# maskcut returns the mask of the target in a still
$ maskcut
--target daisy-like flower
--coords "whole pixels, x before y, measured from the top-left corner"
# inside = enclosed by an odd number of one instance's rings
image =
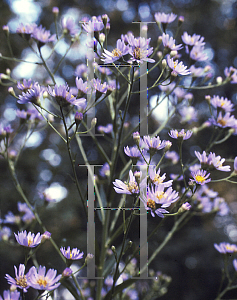
[[[37,269],[33,266],[29,271],[28,279],[29,285],[35,289],[40,290],[46,290],[50,291],[56,288],[61,284],[59,281],[61,279],[61,275],[58,275],[56,278],[57,272],[57,271],[53,269],[49,269],[45,276],[46,268],[45,266],[39,266],[39,269],[37,273]]]
[[[29,232],[27,235],[26,229],[25,231],[19,232],[17,233],[19,234],[14,233],[16,239],[19,244],[25,247],[29,247],[32,248],[38,246],[41,242],[41,234],[39,232],[35,235],[36,234]]]
[[[101,60],[106,64],[111,63],[112,63],[118,60],[123,56],[127,54],[128,54],[129,50],[129,45],[125,45],[125,42],[120,39],[118,39],[116,43],[116,48],[111,51],[113,52],[107,51],[109,50],[104,49],[104,54],[103,52]]]
[[[67,34],[69,34],[73,36],[77,34],[79,31],[79,27],[78,29],[73,18],[69,17],[67,18],[63,17],[65,18],[62,18],[61,24],[64,32]]]
[[[118,193],[127,194],[138,194],[139,192],[139,188],[134,175],[133,174],[131,170],[129,172],[129,182],[123,182],[120,180],[116,179],[114,183],[113,181],[114,186],[114,190]]]
[[[35,104],[39,106],[40,106],[40,98],[43,92],[43,91],[38,83],[35,83],[32,87],[32,88],[27,90],[27,92],[22,92],[22,95],[19,95],[19,100],[17,102],[21,104],[25,104],[30,102]]]
[[[20,298],[20,291],[19,293],[16,289],[15,291],[5,290],[3,293],[3,299],[0,295],[0,300],[19,300]]]
[[[202,165],[204,164],[204,165],[209,163],[209,159],[206,152],[204,150],[202,154],[200,152],[196,151],[194,151],[194,152],[196,156],[199,160]]]
[[[217,126],[220,127],[224,128],[229,127],[235,127],[236,125],[236,120],[233,114],[232,116],[228,111],[223,117],[222,112],[219,112],[217,119],[213,118],[209,119],[209,120],[212,124]]]
[[[28,272],[25,276],[25,266],[24,264],[20,264],[19,267],[19,273],[16,266],[14,266],[15,272],[15,279],[10,276],[11,275],[6,274],[5,278],[7,279],[8,283],[14,286],[23,290],[23,292],[27,292],[28,287],[29,289],[29,285],[28,278],[29,274]]]
[[[49,30],[47,30],[40,25],[40,26],[35,28],[32,33],[32,37],[38,42],[38,46],[39,48],[45,45],[46,43],[55,41],[56,40],[56,36],[54,33],[52,36]]]
[[[220,108],[224,110],[225,112],[229,112],[234,110],[233,107],[234,105],[231,101],[226,98],[217,96],[213,96],[210,101],[212,105],[216,108]]]
[[[169,53],[171,51],[177,51],[183,48],[182,44],[177,45],[175,44],[175,40],[174,38],[169,36],[169,34],[167,34],[163,33],[162,35],[162,39],[163,45],[165,48],[167,52],[165,53]]]
[[[148,190],[147,195],[141,194],[140,198],[144,204],[145,209],[150,211],[153,218],[154,216],[155,218],[155,214],[160,217],[163,218],[164,218],[164,215],[162,214],[169,213],[166,209],[162,208],[158,208],[158,206],[155,200],[153,200],[153,195],[149,189]]]
[[[101,84],[101,80],[97,78],[97,79],[94,78],[92,82],[92,86],[93,86],[96,92],[96,100],[98,100],[101,96],[107,92],[108,88],[107,84],[106,82],[102,83]]]
[[[139,64],[139,63],[143,63],[145,61],[153,63],[156,61],[154,59],[150,59],[149,57],[153,52],[153,47],[150,47],[149,49],[149,45],[151,38],[147,39],[142,37],[136,38],[131,34],[132,35],[127,36],[128,42],[131,47],[129,49],[129,53],[132,57],[130,58],[128,62],[131,63],[135,62]]]
[[[81,77],[85,78],[87,77],[87,73],[88,69],[86,65],[87,64],[81,64],[77,66],[75,71],[74,75],[80,78]]]
[[[199,170],[191,172],[191,176],[194,178],[189,180],[192,182],[196,182],[196,184],[204,185],[205,184],[211,181],[210,177],[209,179],[207,178],[211,175],[210,174],[209,172],[207,175],[205,170]]]
[[[237,246],[235,244],[231,244],[223,242],[224,243],[220,243],[219,245],[215,243],[214,246],[217,251],[223,254],[230,253],[236,253],[237,251]]]
[[[208,59],[208,56],[203,52],[204,50],[204,46],[194,46],[190,52],[190,57],[194,62],[199,61],[204,61]]]
[[[83,82],[82,78],[78,78],[77,76],[76,80],[76,84],[78,91],[78,95],[76,96],[80,97],[84,96],[86,94],[91,92],[91,88],[88,86],[88,82],[87,81]]]
[[[189,36],[187,32],[184,32],[182,36],[181,35],[182,40],[186,45],[191,46],[203,46],[205,45],[204,38],[199,35],[194,34],[191,36],[190,34]]]
[[[165,189],[164,185],[156,185],[154,189],[152,187],[151,193],[152,199],[158,204],[162,204],[161,208],[166,208],[170,206],[172,202],[173,203],[175,202],[179,199],[178,192],[177,192],[171,188],[173,187],[168,187],[168,189],[164,190]],[[149,191],[149,188],[148,189]]]
[[[30,79],[29,80],[23,79],[23,80],[22,84],[19,80],[17,83],[17,87],[18,89],[24,91],[22,92],[26,92],[30,89],[32,89],[35,84],[35,82]]]
[[[172,76],[183,75],[187,75],[191,74],[190,70],[187,69],[187,66],[185,66],[184,67],[183,62],[178,62],[178,60],[174,61],[173,58],[170,57],[170,55],[167,55],[167,61],[168,65],[171,70],[171,74]]]
[[[110,167],[108,163],[106,162],[99,171],[100,176],[104,178],[109,176],[110,174]]]
[[[150,151],[151,152],[157,152],[155,151],[160,150],[166,147],[166,142],[165,140],[161,141],[161,138],[160,140],[159,136],[153,138],[149,136],[143,136],[143,138],[140,142],[142,146],[144,146],[145,149]]]
[[[63,255],[63,256],[69,260],[78,260],[83,258],[84,253],[82,251],[80,254],[80,250],[76,249],[78,248],[72,248],[74,249],[70,250],[70,246],[69,246],[66,251],[65,247],[61,247],[60,250]]]
[[[17,33],[28,40],[29,40],[33,32],[37,26],[35,23],[30,24],[26,24],[20,23],[16,30]]]
[[[169,133],[168,131],[169,136],[176,139],[180,139],[178,138],[185,140],[189,139],[192,135],[192,131],[191,130],[187,130],[187,132],[183,131],[185,130],[183,129],[179,132],[175,129],[174,131],[172,128],[172,131],[171,129]]]
[[[228,171],[232,170],[230,168],[230,166],[223,166],[223,164],[225,160],[224,158],[221,158],[221,156],[216,156],[216,154],[211,152],[208,157],[208,161],[209,165],[213,166],[216,169],[220,171],[230,172]]]
[[[165,30],[167,26],[167,24],[172,22],[176,19],[177,15],[173,14],[174,13],[167,14],[159,12],[156,12],[154,16],[157,23],[161,23],[164,31],[165,31]]]
[[[125,148],[124,146],[124,151],[126,155],[132,158],[137,158],[138,160],[141,156],[141,154],[137,146],[130,147],[126,146]]]
[[[98,18],[94,16],[93,15],[92,19],[87,22],[85,22],[82,26],[85,31],[89,33],[93,32],[97,32],[101,31],[104,27],[104,25],[101,18]]]
[[[149,166],[148,175],[149,175],[152,182],[156,185],[162,185],[164,187],[170,187],[172,184],[173,180],[168,180],[170,181],[164,182],[164,181],[166,177],[166,173],[164,173],[161,177],[160,174],[160,168],[159,168],[156,173],[156,168],[157,167],[149,165],[151,166]]]
[[[100,126],[97,127],[98,131],[102,133],[111,133],[113,130],[113,125],[110,123],[105,126],[100,125]]]

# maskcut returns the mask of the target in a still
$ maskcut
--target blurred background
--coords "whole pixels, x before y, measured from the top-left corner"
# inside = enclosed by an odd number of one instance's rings
[[[110,19],[109,45],[113,47],[121,34],[133,31],[135,36],[139,36],[139,27],[132,21],[154,22],[154,14],[158,12],[173,13],[184,17],[184,23],[180,32],[186,31],[191,35],[195,33],[205,37],[205,48],[209,58],[209,64],[215,77],[224,76],[223,69],[230,66],[237,68],[236,46],[237,42],[237,0],[180,0],[146,1],[109,0],[95,1],[88,0],[74,1],[57,1],[1,0],[0,5],[0,27],[8,24],[10,31],[10,39],[14,56],[28,60],[36,60],[35,56],[18,34],[14,33],[20,22],[41,24],[55,34],[54,17],[51,10],[55,6],[59,8],[59,20],[64,16],[71,16],[77,24],[85,17],[96,16],[107,13]],[[214,249],[213,244],[223,242],[237,243],[237,226],[236,222],[237,206],[235,185],[225,182],[216,186],[210,184],[229,204],[232,213],[223,217],[211,215],[194,218],[177,233],[151,266],[156,271],[160,271],[172,277],[168,292],[162,299],[198,300],[215,298],[221,277],[221,255]],[[68,156],[58,136],[51,131],[40,130],[33,134],[27,143],[17,165],[17,174],[25,192],[32,204],[39,203],[38,209],[42,219],[58,245],[77,247],[86,253],[86,230],[87,226],[77,192],[71,179],[71,170]],[[8,242],[0,241],[0,267],[1,291],[10,288],[3,276],[7,273],[13,277],[13,265],[17,266],[24,261],[24,254],[21,248],[10,242],[15,239],[12,234]],[[0,178],[1,186],[0,199],[2,220],[9,211],[18,216],[17,204],[21,199],[15,190],[5,161],[0,158]],[[85,58],[86,48],[76,44],[72,49],[57,73],[57,82],[62,83],[66,82],[71,86],[75,86],[75,68],[82,63],[86,63]],[[7,68],[11,69],[13,79],[31,78],[40,82],[45,78],[45,71],[33,64],[17,63],[0,59],[0,72],[5,73]],[[204,103],[205,94],[225,96],[237,105],[237,87],[229,84],[211,91],[193,92],[195,106],[200,112],[200,122],[204,122],[208,115],[208,106]],[[11,123],[13,128],[17,121],[15,110],[21,107],[12,96],[8,95],[8,86],[0,86],[0,121],[5,125]],[[65,268],[49,243],[45,243],[37,254],[38,262],[48,268],[57,268],[60,272]],[[191,142],[187,141],[184,158],[193,157],[194,150],[203,151],[211,133],[207,130],[206,135],[200,134]],[[236,136],[232,136],[227,142],[218,147],[218,155],[234,159],[237,154]],[[158,234],[149,243],[149,255],[158,246],[173,224],[168,221],[165,227],[161,228]],[[83,141],[88,157],[95,164],[103,164],[95,147],[91,146],[91,139],[86,137]],[[43,211],[38,192],[45,190],[57,203],[50,203]],[[152,37],[151,46],[155,46],[160,32],[155,24],[149,24],[148,29],[148,37]],[[3,56],[10,56],[5,34],[0,28],[0,51]],[[84,188],[83,193],[86,194],[87,176],[86,168],[77,169],[78,177]],[[69,42],[65,39],[56,50],[52,59],[60,58],[67,48]],[[102,105],[97,112],[98,123],[104,125],[110,121],[105,118],[104,108]],[[152,133],[161,122],[154,116],[149,121],[149,128]],[[134,107],[129,112],[130,120],[137,120],[138,108]],[[148,216],[149,232],[156,225],[157,219]],[[36,232],[41,229],[34,222],[25,229]],[[157,89],[149,92],[149,99],[161,92]],[[13,233],[19,228],[14,224],[9,224]],[[170,126],[174,128],[177,121],[175,117],[171,120]],[[225,299],[233,298],[237,294],[229,292]],[[50,50],[49,46],[44,46],[45,56]],[[181,36],[177,35],[177,44],[182,43]],[[82,163],[79,151],[76,162]],[[154,72],[150,75],[149,80],[158,75]],[[175,25],[171,24],[169,30],[173,30]],[[162,138],[167,139],[167,130]]]

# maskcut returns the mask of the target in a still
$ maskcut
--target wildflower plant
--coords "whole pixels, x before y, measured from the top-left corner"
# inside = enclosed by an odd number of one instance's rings
[[[200,218],[204,215],[223,217],[229,216],[231,210],[223,197],[213,189],[216,183],[236,183],[237,165],[236,153],[224,159],[218,147],[231,139],[236,143],[237,127],[234,103],[223,95],[205,96],[195,96],[201,90],[209,90],[237,83],[237,69],[228,66],[224,71],[225,79],[218,77],[213,81],[203,38],[200,34],[179,31],[184,20],[181,15],[178,19],[177,32],[167,31],[171,23],[176,24],[177,15],[173,13],[155,12],[154,17],[154,31],[159,38],[150,37],[147,27],[141,29],[140,36],[132,32],[121,32],[117,42],[110,38],[110,20],[108,15],[87,17],[77,22],[71,17],[61,16],[58,7],[52,9],[55,33],[35,23],[27,24],[20,23],[15,31],[23,40],[27,51],[34,51],[35,62],[14,56],[8,32],[6,36],[11,55],[1,55],[0,60],[13,63],[8,66],[15,69],[18,63],[35,64],[36,72],[25,78],[17,78],[10,69],[0,75],[0,85],[8,87],[8,95],[15,104],[15,119],[7,118],[3,104],[0,128],[0,154],[8,168],[7,176],[11,178],[18,196],[16,203],[19,213],[1,210],[3,216],[0,220],[0,242],[8,244],[9,250],[12,246],[25,256],[17,268],[14,264],[15,276],[5,274],[10,290],[2,292],[4,299],[27,299],[28,293],[34,293],[34,299],[52,298],[85,300],[152,299],[163,296],[171,284],[171,276],[150,268],[153,262],[159,261],[160,253],[176,233],[194,217]],[[235,277],[231,278],[228,267],[228,254],[236,254],[237,245],[223,243],[213,245],[217,251],[224,255],[225,266],[222,273],[227,279],[227,285],[221,284],[216,300],[232,289],[236,289]],[[36,185],[33,178],[29,186],[24,176],[29,170],[20,171],[20,166],[28,155],[28,147],[38,151],[33,170],[41,179]],[[150,122],[154,122],[154,111],[162,108],[162,103],[167,103],[168,114],[151,129]],[[71,53],[76,47],[78,57],[71,59],[74,77],[63,75]],[[57,219],[58,228],[51,224],[51,212],[60,206],[60,202],[65,205]],[[148,105],[147,97],[150,91],[154,92],[157,100],[153,108]],[[52,263],[45,255],[45,265],[42,265],[42,256],[46,248],[53,252]],[[208,109],[208,115],[198,111],[198,98]],[[198,141],[211,135],[207,142],[197,147]],[[138,223],[140,227],[140,242],[135,236]],[[150,223],[156,225],[149,235],[147,230]],[[233,273],[237,270],[236,258],[232,263]],[[158,236],[161,242],[152,247],[152,243]],[[68,43],[67,48],[63,54],[60,47]],[[87,227],[86,238],[82,233],[83,226]],[[139,105],[140,117],[134,115]],[[68,225],[75,226],[73,230],[67,230]],[[67,214],[68,205],[72,212]],[[176,40],[183,41],[178,46]]]

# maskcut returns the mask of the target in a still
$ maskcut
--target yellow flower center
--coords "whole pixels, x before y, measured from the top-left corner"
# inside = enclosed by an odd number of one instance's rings
[[[46,287],[47,283],[47,280],[43,277],[42,277],[38,279],[37,282],[40,286],[42,286]]]
[[[177,67],[178,63],[176,60],[174,63],[174,67],[173,68],[175,69]]]
[[[217,119],[217,124],[218,122],[221,126],[225,126],[227,122],[223,119],[222,118],[218,120]]]
[[[202,183],[206,180],[205,179],[204,177],[200,175],[196,175],[195,178],[196,181],[200,183]]]
[[[138,187],[136,182],[131,182],[127,184],[128,190],[129,192],[133,193],[137,191],[138,191]]]
[[[22,287],[25,288],[28,286],[27,281],[25,275],[23,276],[19,276],[19,279],[15,278],[16,282],[17,285]]]
[[[140,59],[141,58],[141,54],[140,49],[139,47],[136,47],[133,51],[134,58],[136,59]]]
[[[156,198],[160,201],[164,196],[164,192],[163,191],[161,192],[157,192],[156,194]]]
[[[33,242],[33,238],[32,237],[28,237],[28,246],[31,246]]]
[[[120,57],[122,54],[122,52],[117,48],[115,48],[112,52],[113,57]]]
[[[223,101],[221,101],[221,107],[224,106],[225,102]]]
[[[159,175],[157,174],[156,174],[153,180],[153,182],[157,182],[158,184],[163,182],[163,181]]]
[[[156,207],[156,204],[154,200],[148,199],[147,203],[147,207],[151,208],[153,211]]]

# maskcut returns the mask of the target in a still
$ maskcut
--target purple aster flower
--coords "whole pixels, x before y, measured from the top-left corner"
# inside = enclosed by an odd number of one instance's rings
[[[216,108],[220,108],[224,110],[225,112],[229,112],[234,110],[233,108],[234,104],[229,100],[226,98],[217,96],[213,96],[211,99],[211,104]]]
[[[108,163],[106,162],[99,171],[100,176],[104,178],[107,177],[109,177],[110,173],[110,167]]]
[[[121,180],[115,179],[115,182],[113,182],[115,191],[118,193],[127,194],[138,194],[139,192],[139,188],[134,175],[133,174],[131,170],[129,172],[129,182],[122,182]]]
[[[216,154],[211,152],[208,157],[208,164],[218,170],[221,171],[229,172],[231,170],[230,167],[231,166],[223,166],[223,164],[225,160],[224,158],[221,158],[221,156],[216,156]]]
[[[170,206],[172,202],[173,203],[175,202],[179,199],[178,192],[172,189],[172,187],[168,187],[165,192],[165,187],[164,185],[156,185],[154,189],[152,188],[151,192],[152,198],[158,204],[162,204],[161,208],[166,208]],[[149,191],[149,188],[148,189]]]
[[[228,68],[227,66],[224,70],[225,77],[230,79],[230,83],[235,84],[237,83],[237,70],[231,66],[231,67]]]
[[[3,293],[3,299],[0,295],[0,300],[19,300],[20,298],[20,291],[19,293],[16,289],[15,291],[5,290]]]
[[[78,93],[78,97],[82,97],[83,96],[86,94],[91,92],[91,88],[89,88],[87,80],[86,82],[83,82],[82,78],[78,78],[77,76],[76,80],[76,84],[78,91],[79,89]]]
[[[81,64],[77,66],[74,74],[75,76],[80,78],[81,77],[82,77],[86,78],[87,76],[88,69],[86,65],[87,64]]]
[[[171,160],[172,164],[177,164],[179,160],[179,154],[178,156],[177,152],[173,151],[169,151],[166,153],[165,154],[166,159]]]
[[[160,168],[159,168],[156,173],[156,166],[151,166],[151,165],[149,166],[148,175],[149,175],[152,182],[156,185],[162,185],[164,187],[170,187],[172,184],[173,180],[168,180],[170,181],[164,182],[164,181],[166,177],[166,173],[164,173],[161,177],[160,174]]]
[[[38,45],[39,48],[45,45],[46,43],[55,41],[56,39],[56,35],[51,35],[50,31],[42,27],[42,25],[39,25],[41,26],[35,28],[32,33],[32,37],[37,41],[39,42]]]
[[[181,35],[182,40],[186,45],[194,47],[192,46],[203,46],[205,45],[204,38],[199,35],[194,34],[191,36],[190,34],[189,36],[187,32],[184,32],[182,36]]]
[[[69,260],[78,260],[83,258],[83,254],[85,253],[81,252],[80,254],[80,250],[76,249],[78,248],[73,248],[71,251],[69,246],[66,251],[65,248],[61,247],[60,250],[64,257],[68,259]]]
[[[29,271],[28,281],[30,286],[38,290],[48,290],[50,291],[56,288],[61,284],[59,281],[60,280],[62,275],[58,275],[56,278],[57,272],[57,271],[53,269],[49,269],[45,275],[46,270],[45,266],[39,266],[39,269],[37,273],[37,269],[33,266]]]
[[[21,219],[20,216],[15,215],[11,212],[9,211],[5,216],[5,218],[4,223],[13,224],[20,224]]]
[[[166,147],[166,142],[165,140],[163,141],[160,140],[159,136],[151,138],[150,136],[143,136],[143,139],[141,141],[142,147],[143,145],[146,150],[155,151],[160,150]]]
[[[124,151],[126,155],[132,158],[137,158],[137,159],[141,157],[141,154],[137,146],[130,147],[126,146],[125,148],[124,146]]]
[[[105,82],[102,84],[100,79],[97,78],[97,79],[94,78],[92,82],[92,86],[93,86],[96,92],[96,97],[95,101],[99,99],[104,93],[105,95],[108,89],[107,83]]]
[[[151,38],[148,39],[140,37],[138,38],[134,38],[134,36],[132,34],[127,37],[128,38],[128,42],[131,47],[129,49],[129,54],[132,56],[128,62],[131,63],[135,62],[138,63],[142,63],[145,61],[153,63],[156,61],[153,59],[148,58],[153,52],[153,47],[149,48],[149,45]]]
[[[185,106],[181,108],[180,107],[179,112],[181,116],[181,118],[180,122],[183,123],[188,122],[186,123],[196,122],[198,120],[197,116],[197,112],[193,106]]]
[[[125,45],[125,42],[120,39],[118,39],[116,43],[116,48],[111,51],[113,52],[107,51],[109,50],[104,49],[104,54],[103,52],[101,60],[106,64],[111,63],[112,63],[118,60],[123,56],[127,54],[128,54],[129,50],[129,45]]]
[[[19,100],[17,102],[21,104],[25,104],[30,102],[35,104],[39,106],[40,106],[40,98],[43,92],[43,91],[38,83],[35,83],[32,88],[27,90],[27,92],[22,92],[22,95],[19,95]]]
[[[18,208],[19,212],[21,212],[25,213],[22,217],[22,221],[28,223],[29,223],[36,218],[35,217],[35,216],[31,209],[28,207],[26,203],[24,203],[18,202]]]
[[[108,124],[105,126],[100,125],[100,126],[97,127],[98,131],[102,133],[111,133],[113,130],[113,125],[109,123],[110,124]]]
[[[65,268],[62,274],[63,277],[70,277],[72,275],[73,271],[68,267],[66,268]]]
[[[169,213],[168,211],[163,208],[158,208],[158,206],[155,200],[153,200],[153,195],[149,189],[148,190],[146,195],[145,195],[142,193],[140,197],[140,198],[142,201],[146,210],[149,210],[151,213],[152,217],[155,217],[155,214],[160,217],[163,218],[164,218],[164,215],[162,214]]]
[[[93,32],[97,32],[101,31],[104,27],[104,25],[101,19],[102,18],[98,18],[94,16],[93,16],[91,20],[83,24],[82,26],[86,32],[90,33]]]
[[[176,19],[177,15],[173,14],[174,13],[167,14],[159,12],[156,12],[154,16],[156,21],[158,24],[161,23],[163,27],[164,32],[167,26],[167,24],[172,22]]]
[[[173,138],[177,139],[181,138],[179,139],[185,140],[189,139],[192,135],[192,131],[191,130],[187,130],[186,134],[183,128],[179,133],[176,129],[174,131],[172,128],[172,131],[171,129],[169,133],[168,131],[169,136]]]
[[[165,53],[169,53],[171,51],[177,51],[183,48],[182,44],[177,45],[175,44],[175,40],[174,38],[169,36],[169,34],[167,34],[163,33],[162,36],[162,41],[165,48],[167,52]]]
[[[28,40],[29,40],[33,32],[37,26],[35,23],[30,24],[26,24],[20,23],[16,30],[17,33],[23,37],[24,37]]]
[[[62,27],[64,32],[73,36],[77,34],[79,32],[79,28],[76,25],[73,19],[74,18],[69,17],[67,18],[63,17],[61,23]]]
[[[213,206],[213,210],[218,212],[217,213],[218,215],[223,216],[228,215],[229,211],[229,207],[224,198],[220,197],[218,197],[214,199]]]
[[[204,50],[204,46],[194,46],[190,52],[190,57],[192,60],[196,62],[197,61],[204,61],[208,59],[208,56],[203,52]]]
[[[30,232],[27,235],[26,229],[25,231],[19,232],[17,233],[19,234],[14,233],[16,239],[19,244],[25,247],[29,247],[32,248],[38,246],[41,242],[41,238],[42,238],[40,233],[37,233],[35,237],[35,234]]]
[[[216,121],[214,118],[210,118],[209,120],[212,124],[217,126],[220,127],[224,128],[229,127],[235,127],[236,125],[236,120],[233,114],[232,116],[228,111],[223,117],[222,112],[219,112],[217,119]]]
[[[24,264],[20,264],[19,267],[19,274],[16,266],[14,266],[15,272],[15,279],[13,279],[10,275],[6,274],[5,278],[7,279],[8,283],[12,285],[21,289],[23,289],[23,292],[27,292],[28,287],[29,289],[29,285],[28,278],[29,274],[28,272],[25,276],[25,266]]]
[[[29,80],[23,79],[23,83],[22,84],[19,80],[17,83],[17,87],[18,89],[23,91],[26,92],[30,89],[32,89],[35,84],[35,82],[30,79]]]
[[[170,55],[167,55],[167,61],[168,65],[171,70],[171,74],[172,76],[183,75],[187,75],[191,74],[190,70],[187,70],[187,66],[185,66],[184,67],[183,62],[178,62],[178,60],[174,61],[173,58],[170,57]]]
[[[189,69],[192,75],[192,77],[200,77],[204,76],[205,70],[205,69],[200,67],[196,68],[193,64]]]
[[[6,241],[8,241],[10,236],[11,236],[12,231],[11,230],[9,227],[5,226],[3,226],[0,230],[0,242],[1,240]]]
[[[194,151],[194,152],[196,156],[199,160],[202,165],[205,164],[203,165],[207,164],[208,166],[209,162],[209,159],[205,151],[203,151],[202,155],[200,152],[196,151]]]
[[[215,243],[214,246],[217,251],[223,254],[230,253],[236,253],[237,251],[237,246],[235,244],[231,244],[223,242],[224,243],[220,243],[219,245]]]
[[[192,182],[196,182],[196,184],[204,185],[205,184],[211,181],[211,179],[207,179],[210,175],[210,174],[209,172],[206,176],[206,171],[204,170],[196,170],[198,171],[191,172],[191,176],[194,178],[189,180]]]
[[[233,261],[233,265],[235,269],[236,273],[237,271],[237,259],[234,259]]]

